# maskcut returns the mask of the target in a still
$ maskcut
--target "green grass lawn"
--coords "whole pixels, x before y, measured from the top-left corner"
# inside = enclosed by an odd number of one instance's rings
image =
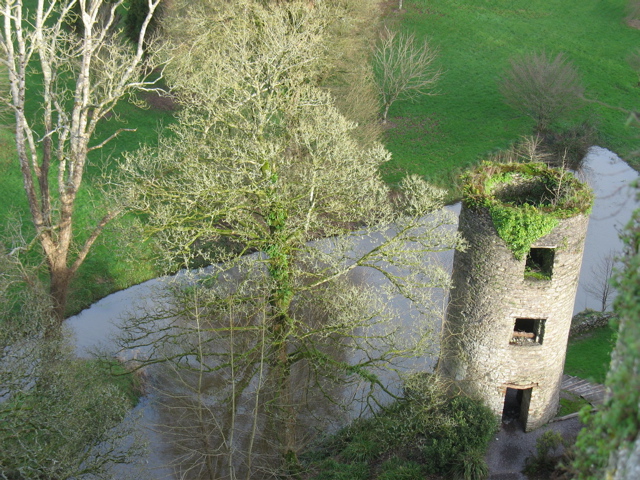
[[[392,13],[389,18],[395,26],[422,38],[427,37],[440,49],[439,65],[445,70],[438,88],[438,95],[423,97],[416,103],[400,102],[393,105],[390,112],[391,127],[386,131],[386,144],[395,157],[384,172],[388,181],[395,182],[406,172],[424,175],[450,188],[456,174],[489,153],[508,145],[522,136],[532,132],[533,120],[522,117],[505,105],[498,90],[497,81],[512,57],[544,50],[552,56],[563,51],[578,69],[584,81],[586,96],[614,106],[632,110],[638,104],[638,76],[628,63],[628,57],[640,47],[640,31],[627,26],[624,21],[626,0],[599,0],[587,2],[580,0],[437,0],[407,0],[404,14]],[[637,147],[636,130],[625,126],[626,113],[596,104],[588,104],[566,122],[576,124],[587,118],[595,121],[601,133],[600,144],[624,156]]]
[[[573,394],[569,394],[566,392],[562,392],[562,395],[567,397],[565,398],[560,397],[560,407],[555,417],[562,417],[574,413],[578,412],[585,406],[590,404],[586,400],[579,396]]]
[[[564,373],[570,375],[575,376],[599,383],[604,383],[607,372],[609,368],[611,353],[615,345],[616,331],[609,327],[602,327],[594,330],[569,342],[566,358]]]
[[[151,256],[151,250],[138,238],[131,238],[127,227],[130,223],[130,219],[125,217],[118,220],[108,227],[93,247],[89,255],[81,267],[71,286],[69,311],[75,312],[87,306],[94,301],[112,292],[152,278],[157,275]],[[91,159],[86,175],[88,189],[81,192],[82,199],[78,204],[77,231],[84,229],[88,234],[102,213],[98,192],[91,183],[93,179],[99,178],[103,169],[108,172],[114,169],[124,152],[133,152],[142,144],[156,141],[160,132],[174,122],[173,114],[168,111],[150,108],[142,108],[122,100],[116,109],[116,115],[103,124],[95,143],[98,143],[119,128],[135,128],[136,132],[124,132],[95,155]]]

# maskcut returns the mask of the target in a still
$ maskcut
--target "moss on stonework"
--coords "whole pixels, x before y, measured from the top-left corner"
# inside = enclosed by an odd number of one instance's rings
[[[512,251],[516,259],[522,260],[536,240],[550,233],[558,223],[559,219],[569,218],[577,215],[590,213],[593,202],[593,192],[587,185],[577,180],[571,173],[565,170],[551,168],[541,163],[505,163],[483,162],[480,166],[463,176],[463,201],[466,207],[473,210],[488,209],[498,234],[506,243]]]

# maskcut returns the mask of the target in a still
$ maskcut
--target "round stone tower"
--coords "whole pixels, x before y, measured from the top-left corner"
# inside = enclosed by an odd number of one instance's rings
[[[459,230],[468,243],[466,250],[454,252],[453,284],[443,330],[442,349],[437,371],[457,382],[467,393],[481,397],[496,413],[519,418],[527,432],[535,429],[554,417],[557,411],[567,343],[590,209],[593,201],[591,190],[567,172],[549,168],[541,164],[493,164],[485,163],[466,177]]]

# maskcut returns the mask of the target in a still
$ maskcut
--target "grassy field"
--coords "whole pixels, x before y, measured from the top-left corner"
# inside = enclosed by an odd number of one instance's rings
[[[452,184],[457,173],[487,154],[510,144],[521,136],[532,133],[533,120],[522,117],[503,103],[497,84],[501,74],[509,64],[509,59],[524,54],[543,51],[553,55],[563,51],[581,73],[586,91],[585,96],[616,107],[632,110],[636,107],[638,95],[638,76],[628,63],[629,56],[640,48],[640,31],[628,26],[625,21],[625,0],[598,0],[586,2],[582,0],[436,0],[407,0],[404,12],[390,14],[388,19],[396,28],[415,33],[418,38],[427,38],[440,49],[439,65],[444,69],[437,96],[422,97],[417,103],[399,102],[393,105],[390,112],[391,127],[386,131],[386,144],[395,156],[385,173],[389,182],[395,182],[406,172],[424,175],[448,187]],[[625,126],[626,113],[590,102],[558,128],[587,120],[595,122],[601,134],[600,144],[626,157],[639,143],[636,130]]]
[[[631,110],[636,103],[638,76],[626,61],[640,44],[640,31],[627,26],[624,20],[624,0],[602,0],[591,2],[576,0],[543,0],[536,2],[520,0],[406,0],[403,12],[392,11],[397,2],[388,3],[387,22],[396,28],[415,33],[419,38],[428,37],[440,50],[439,62],[445,72],[439,85],[437,96],[423,97],[418,103],[398,102],[390,110],[390,126],[385,133],[385,143],[394,155],[383,174],[392,184],[407,172],[423,175],[449,188],[455,185],[457,174],[490,152],[507,146],[532,129],[534,121],[519,116],[502,102],[496,81],[512,56],[544,49],[550,53],[565,52],[582,73],[588,97]],[[70,311],[75,312],[110,292],[150,278],[155,272],[148,258],[148,249],[139,242],[115,241],[128,229],[125,221],[114,225],[97,243],[72,285]],[[100,215],[99,197],[91,182],[103,168],[109,169],[124,151],[133,151],[140,143],[155,141],[159,132],[174,120],[171,113],[160,109],[142,109],[122,101],[115,116],[102,126],[101,138],[122,127],[138,129],[135,133],[126,132],[92,158],[85,177],[87,189],[79,203],[76,231],[83,233]],[[25,237],[29,236],[31,225],[11,136],[11,116],[4,114],[1,123],[7,126],[0,130],[0,224],[22,225]],[[598,123],[602,136],[601,144],[623,155],[628,154],[638,143],[634,129],[625,127],[626,113],[589,103],[566,121],[567,125],[590,119]]]
[[[611,353],[615,345],[616,331],[609,327],[603,327],[570,341],[568,346],[564,373],[570,375],[575,376],[599,383],[604,383],[609,366]]]

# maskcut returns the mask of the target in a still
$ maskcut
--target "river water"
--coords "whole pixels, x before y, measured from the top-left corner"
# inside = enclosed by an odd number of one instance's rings
[[[598,271],[605,255],[622,251],[622,243],[619,238],[619,232],[629,220],[633,210],[639,206],[629,185],[639,175],[613,153],[603,148],[593,147],[585,159],[583,171],[579,175],[592,186],[597,196],[590,219],[574,312],[587,308],[600,309],[600,298],[588,292],[588,286],[600,281]],[[106,297],[67,321],[75,334],[77,354],[83,357],[98,349],[115,354],[115,346],[111,338],[119,332],[121,321],[152,306],[167,279],[159,278],[132,287]],[[149,478],[173,478],[172,468],[165,465],[165,447],[162,435],[155,430],[159,415],[154,403],[153,393],[143,398],[132,414],[141,415],[140,428],[150,445],[149,454],[143,470]],[[385,281],[382,275],[364,271],[357,275],[358,281],[371,288],[377,288]],[[418,369],[431,369],[434,358],[415,359],[411,367]],[[439,256],[438,260],[448,266],[452,263],[453,252],[448,252]],[[403,299],[394,299],[397,308],[402,309]],[[460,205],[453,205],[446,208],[459,212]],[[362,249],[372,240],[364,238]],[[400,323],[411,320],[399,318]]]
[[[589,285],[600,281],[600,272],[603,260],[609,253],[618,254],[622,252],[623,244],[618,235],[629,221],[633,212],[640,205],[630,184],[638,178],[638,173],[611,151],[598,147],[592,147],[584,163],[582,178],[588,182],[594,190],[596,197],[589,223],[578,290],[575,303],[574,313],[590,308],[600,310],[601,300],[586,291]]]

